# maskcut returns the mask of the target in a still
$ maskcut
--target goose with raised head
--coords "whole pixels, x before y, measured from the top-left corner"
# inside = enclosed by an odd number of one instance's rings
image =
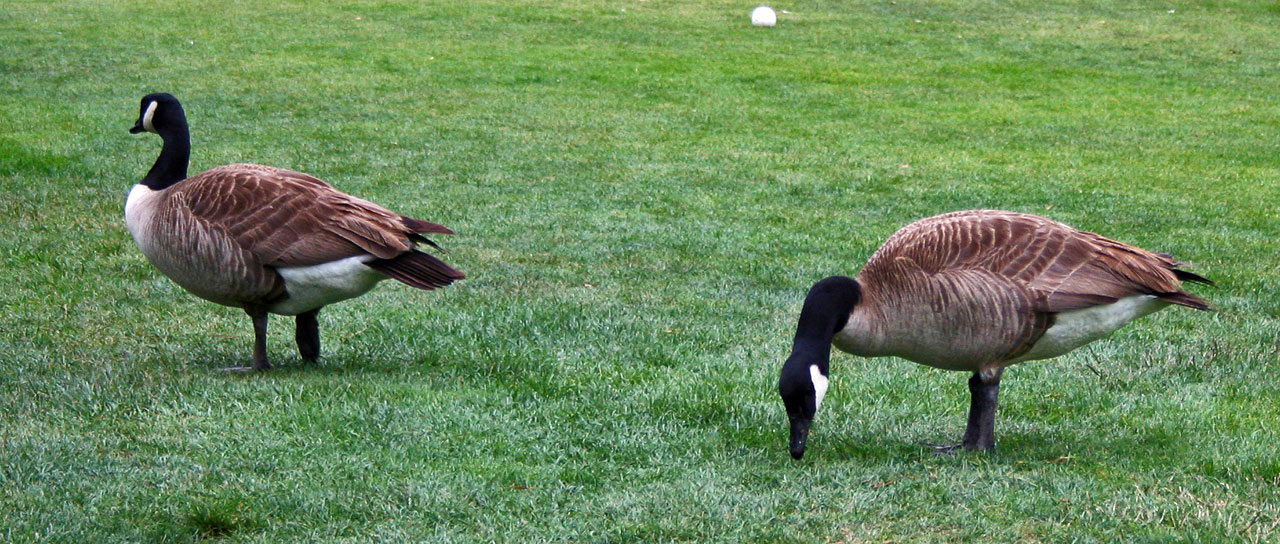
[[[960,447],[984,451],[994,448],[994,425],[1001,374],[1007,366],[1021,362],[1056,357],[1108,335],[1133,320],[1172,304],[1209,311],[1209,303],[1183,290],[1182,281],[1212,284],[1209,280],[1185,270],[1169,255],[1155,253],[1035,215],[987,210],[951,212],[917,221],[897,231],[873,254],[856,279],[839,276],[822,279],[811,288],[801,310],[791,354],[782,369],[778,387],[790,421],[790,455],[799,460],[804,454],[810,426],[828,388],[830,347],[863,357],[895,356],[940,369],[972,372],[968,385],[972,396],[967,426]]]
[[[432,290],[466,277],[436,257],[419,250],[419,243],[439,248],[423,234],[452,234],[451,230],[441,225],[404,216],[365,200],[348,195],[311,175],[273,167],[250,164],[224,165],[187,178],[190,147],[188,124],[182,105],[171,94],[155,93],[142,97],[138,119],[130,133],[153,132],[164,140],[159,157],[144,178],[131,189],[125,207],[126,226],[140,248],[153,265],[187,291],[212,302],[244,309],[252,319],[256,336],[252,369],[270,369],[266,348],[268,314],[296,316],[296,341],[302,360],[316,362],[320,352],[317,314],[323,306],[364,294],[387,277],[421,289]]]

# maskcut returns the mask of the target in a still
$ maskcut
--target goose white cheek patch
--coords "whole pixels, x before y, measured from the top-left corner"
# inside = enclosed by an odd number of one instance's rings
[[[812,383],[813,383],[815,394],[815,413],[820,406],[827,391],[829,383],[828,378],[822,374],[817,365],[811,365],[809,369]]]
[[[152,121],[158,102],[155,101],[151,101],[143,115],[143,128],[148,131],[155,133],[156,131]]]

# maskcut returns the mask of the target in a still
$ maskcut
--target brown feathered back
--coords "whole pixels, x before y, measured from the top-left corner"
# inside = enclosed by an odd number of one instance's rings
[[[185,205],[193,215],[225,232],[237,245],[254,254],[262,264],[275,267],[308,266],[365,253],[384,259],[391,259],[411,249],[414,233],[453,233],[450,229],[437,224],[405,217],[371,202],[340,192],[326,182],[304,173],[255,164],[233,164],[212,169],[174,185],[172,199]]]
[[[1173,303],[1200,309],[1209,309],[1207,302],[1182,290],[1179,272],[1192,281],[1209,281],[1177,269],[1181,264],[1168,255],[1155,253],[1035,215],[989,210],[970,210],[945,214],[921,220],[906,226],[889,238],[864,267],[861,275],[880,283],[894,281],[884,273],[892,268],[885,260],[907,259],[926,274],[963,269],[984,271],[1008,279],[1033,293],[1036,311],[1058,312],[1104,304],[1132,295],[1154,295]]]

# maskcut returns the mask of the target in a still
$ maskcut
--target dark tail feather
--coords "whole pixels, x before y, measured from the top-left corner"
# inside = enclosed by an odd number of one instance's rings
[[[427,244],[439,250],[444,250],[439,245],[418,233],[454,234],[454,231],[440,224],[419,220],[404,216],[401,216],[401,221],[410,231],[408,237],[415,242]]]
[[[430,290],[446,286],[457,280],[464,279],[465,275],[432,255],[414,250],[412,250],[390,259],[378,259],[368,262],[368,266],[397,280],[410,286],[426,290]]]
[[[441,251],[445,251],[444,248],[440,246],[433,241],[419,234],[415,233],[409,233],[408,238],[412,241],[418,243],[424,243],[436,249]]]
[[[1189,293],[1180,291],[1171,293],[1163,293],[1156,296],[1167,302],[1201,310],[1212,311],[1213,309],[1207,301]],[[1199,283],[1216,286],[1211,280],[1197,274],[1172,267],[1171,271],[1179,281]]]
[[[1167,293],[1156,295],[1162,300],[1171,303],[1189,307],[1200,310],[1210,311],[1214,310],[1208,302],[1194,295],[1184,292],[1177,292],[1173,293]]]
[[[1214,282],[1206,278],[1191,272],[1179,269],[1172,269],[1172,271],[1177,278],[1181,281],[1188,281],[1197,283],[1201,283],[1213,286],[1217,286]]]
[[[454,234],[454,231],[442,225],[436,223],[410,218],[405,216],[401,216],[401,221],[410,231],[418,233],[429,233]]]

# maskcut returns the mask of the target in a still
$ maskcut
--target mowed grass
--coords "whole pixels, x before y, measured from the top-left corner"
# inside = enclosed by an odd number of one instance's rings
[[[1280,361],[1280,10],[1266,2],[810,2],[784,5],[773,30],[748,25],[751,2],[566,2],[340,2],[312,3],[19,2],[0,10],[0,240],[0,274],[0,539],[9,542],[965,542],[1263,542],[1280,540],[1280,389],[1275,378]],[[933,214],[976,206],[1037,213],[1187,260],[1219,288],[1192,288],[1218,305],[1216,314],[1169,308],[1075,354],[1011,369],[1004,377],[995,453],[937,456],[928,444],[958,441],[968,404],[965,376],[895,360],[833,355],[833,383],[802,463],[786,456],[786,416],[774,386],[805,290],[827,274],[853,274],[886,237],[905,223]],[[258,162],[310,172],[352,193],[455,229],[442,256],[470,278],[429,294],[393,284],[322,312],[323,362],[303,366],[293,348],[291,319],[275,318],[269,345],[279,370],[250,376],[215,371],[249,360],[253,334],[245,314],[188,296],[146,262],[123,227],[123,197],[159,153],[158,137],[128,135],[143,93],[169,91],[184,101],[193,129],[192,173],[229,162]]]

